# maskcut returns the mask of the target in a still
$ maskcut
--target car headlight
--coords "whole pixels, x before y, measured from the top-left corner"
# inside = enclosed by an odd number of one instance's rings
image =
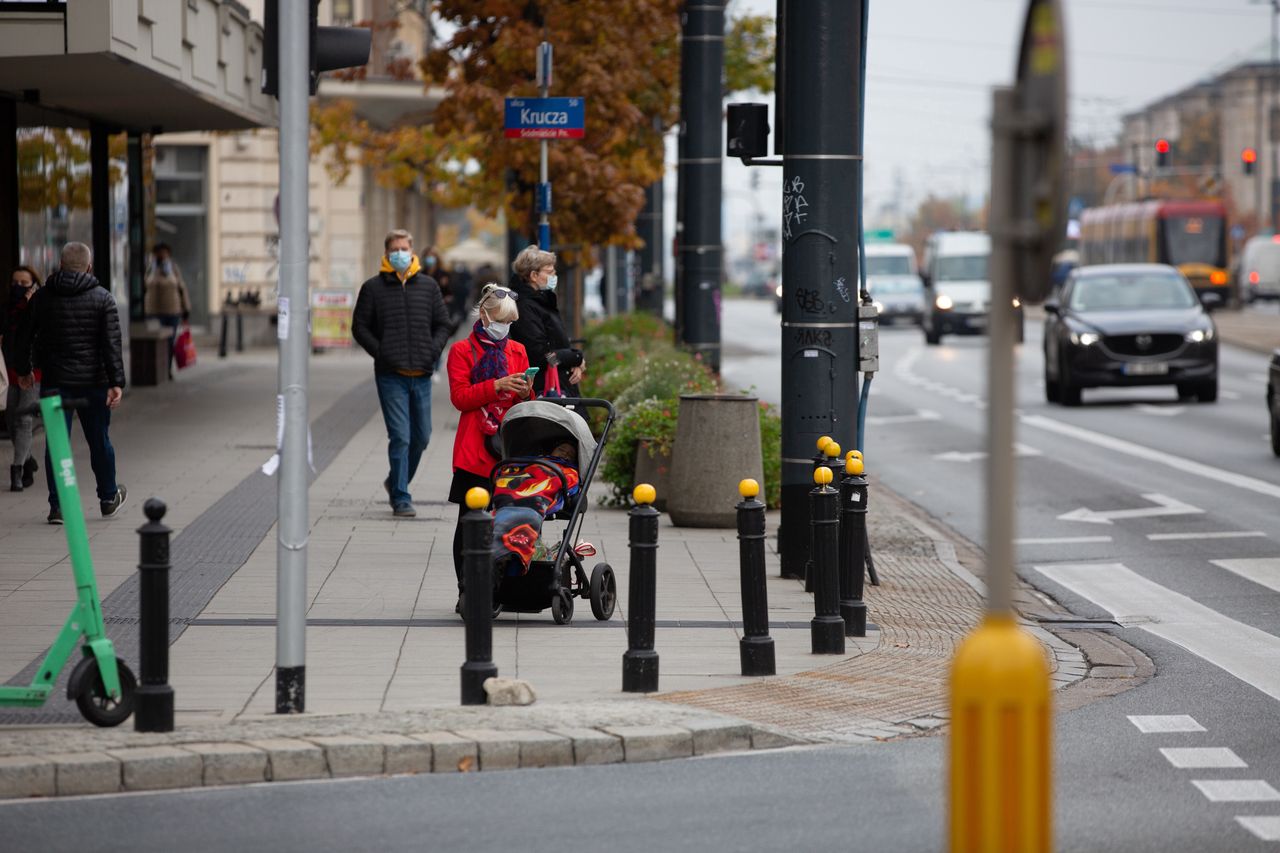
[[[877,314],[882,314],[884,311],[884,307],[883,303],[878,300],[874,300],[873,304],[876,310]]]
[[[1012,305],[1015,309],[1021,307],[1021,303],[1020,298],[1014,297],[1012,301]]]
[[[1185,341],[1193,343],[1199,343],[1212,340],[1214,336],[1214,331],[1211,327],[1207,329],[1196,329],[1185,334]]]
[[[782,284],[778,284],[775,289],[775,293],[777,298],[782,298],[783,292]]]
[[[1100,335],[1095,333],[1085,332],[1082,333],[1072,332],[1070,336],[1070,340],[1073,345],[1087,346],[1091,346],[1100,340]]]
[[[939,294],[935,300],[935,306],[941,310],[950,310],[954,304],[952,299],[947,294]]]

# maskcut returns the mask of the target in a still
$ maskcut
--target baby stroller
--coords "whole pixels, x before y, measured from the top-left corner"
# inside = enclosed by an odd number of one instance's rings
[[[543,398],[517,404],[508,411],[499,430],[504,458],[492,469],[497,515],[503,512],[500,502],[502,493],[513,494],[512,473],[530,483],[520,494],[538,489],[540,482],[557,496],[543,517],[528,508],[522,511],[538,521],[537,543],[519,538],[531,538],[532,530],[507,530],[517,541],[504,546],[503,532],[495,528],[495,605],[506,611],[535,614],[550,607],[555,624],[566,624],[573,618],[575,597],[589,599],[594,617],[602,622],[611,619],[617,598],[615,573],[607,563],[596,563],[588,579],[582,560],[595,555],[595,547],[577,541],[588,504],[588,489],[601,459],[615,418],[615,409],[607,400],[586,398]],[[602,409],[607,417],[599,440],[595,441],[584,415],[592,409]],[[567,444],[576,449],[576,470],[566,470],[573,463],[547,456],[548,448]],[[559,520],[567,522],[557,543],[553,538],[549,523]],[[512,551],[523,551],[527,565]]]

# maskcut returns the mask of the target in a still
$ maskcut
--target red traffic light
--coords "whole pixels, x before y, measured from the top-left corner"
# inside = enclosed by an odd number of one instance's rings
[[[1242,150],[1241,154],[1241,158],[1244,163],[1253,164],[1257,162],[1257,151],[1251,147],[1247,147]]]
[[[1157,153],[1162,154],[1167,154],[1170,149],[1170,145],[1167,139],[1161,138],[1156,141],[1155,146]]]

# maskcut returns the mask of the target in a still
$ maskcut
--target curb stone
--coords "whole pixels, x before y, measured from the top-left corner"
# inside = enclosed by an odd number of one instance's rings
[[[385,767],[385,753],[383,745],[364,737],[342,735],[309,737],[307,739],[324,749],[325,757],[328,767],[328,775],[334,778],[358,776],[381,775]]]
[[[269,777],[272,781],[287,781],[318,778],[327,774],[327,767],[323,750],[308,741],[289,738],[273,738],[248,741],[246,745],[260,749],[267,753]]]
[[[658,725],[654,726],[621,726],[606,728],[605,731],[618,736],[622,739],[625,761],[629,763],[658,760],[676,757],[687,757],[693,755],[693,735],[687,728]]]
[[[403,735],[391,733],[380,733],[365,736],[370,740],[382,744],[384,751],[384,773],[390,775],[413,773],[431,773],[433,752],[431,744]]]
[[[591,728],[551,729],[551,733],[571,739],[573,752],[574,763],[578,765],[600,765],[624,762],[624,753],[622,741],[619,737]]]
[[[203,760],[201,755],[182,748],[170,746],[128,748],[110,751],[106,754],[119,760],[122,766],[123,790],[130,791],[198,787],[203,784]]]
[[[182,748],[201,756],[203,763],[203,782],[204,786],[241,784],[266,781],[268,770],[268,754],[261,749],[240,743],[185,743]]]
[[[0,796],[5,798],[39,796],[52,796],[56,793],[55,764],[50,760],[33,756],[13,756],[0,758]]]
[[[57,795],[62,796],[102,794],[119,792],[122,785],[122,774],[121,761],[103,752],[56,754],[47,757],[54,763],[56,769]]]
[[[465,772],[478,769],[478,744],[449,732],[432,732],[421,734],[410,734],[411,738],[431,745],[433,753],[431,769],[434,773],[447,772]]]

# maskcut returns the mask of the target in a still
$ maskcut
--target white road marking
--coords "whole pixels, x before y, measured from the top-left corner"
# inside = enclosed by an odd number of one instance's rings
[[[1184,648],[1273,698],[1280,699],[1280,669],[1274,665],[1280,657],[1280,638],[1234,620],[1181,594],[1146,579],[1119,563],[1095,563],[1091,564],[1062,564],[1035,567],[1045,576],[1109,611],[1122,624],[1132,624]]]
[[[1152,541],[1187,540],[1210,539],[1253,538],[1268,536],[1264,531],[1218,531],[1216,532],[1147,534],[1147,538]]]
[[[1014,545],[1048,545],[1071,544],[1108,543],[1113,539],[1109,536],[1081,536],[1075,537],[1023,538],[1014,540]]]
[[[1204,510],[1160,494],[1150,493],[1141,495],[1144,499],[1156,504],[1158,506],[1112,511],[1095,511],[1083,507],[1058,516],[1059,520],[1106,524],[1111,525],[1115,519],[1124,519],[1172,515],[1201,514]]]
[[[1159,406],[1148,404],[1136,404],[1133,408],[1141,413],[1166,417],[1172,417],[1180,415],[1185,411],[1185,406]]]
[[[1210,802],[1259,802],[1280,801],[1280,792],[1264,780],[1192,780],[1192,784],[1198,788]]]
[[[1173,767],[1181,769],[1228,768],[1244,768],[1249,766],[1229,748],[1222,747],[1190,748],[1160,748],[1160,751]]]
[[[1190,732],[1202,732],[1207,731],[1194,718],[1188,715],[1129,715],[1128,719],[1143,733],[1167,733]]]
[[[920,409],[915,414],[907,415],[879,416],[867,416],[866,421],[867,425],[885,425],[940,420],[942,415],[935,411]]]
[[[1213,564],[1269,589],[1280,592],[1280,558],[1254,558],[1252,559],[1235,559],[1211,560]]]
[[[1274,498],[1280,498],[1280,485],[1244,475],[1238,474],[1111,436],[1058,421],[1044,416],[1033,415],[1021,418],[1022,424],[1041,429],[1158,464],[1202,478]]]
[[[933,458],[942,461],[972,462],[981,459],[985,459],[989,454],[985,451],[950,451],[934,454]],[[1019,443],[1014,444],[1015,457],[1032,457],[1044,455],[1038,449]]]
[[[1238,400],[1242,398],[1242,393],[1227,389],[1220,389],[1219,396],[1224,399],[1231,400]]]
[[[1280,841],[1280,816],[1237,816],[1235,820],[1261,840],[1266,841]]]

